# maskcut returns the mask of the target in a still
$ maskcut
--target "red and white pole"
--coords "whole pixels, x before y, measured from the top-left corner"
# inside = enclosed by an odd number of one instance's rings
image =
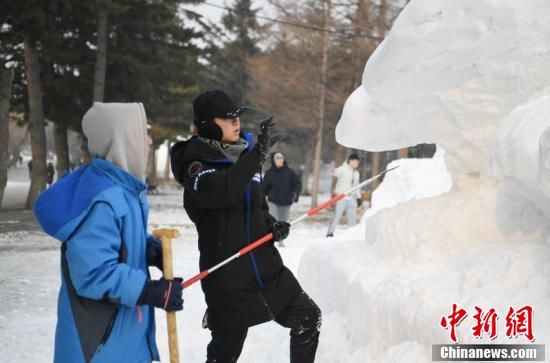
[[[209,269],[203,271],[182,283],[184,289],[203,279],[213,272],[232,261],[246,254],[252,250],[273,239],[273,234],[269,233],[238,251],[238,252]],[[376,175],[360,183],[356,186],[345,192],[337,195],[331,199],[302,215],[291,222],[290,224],[294,225],[312,216],[343,199],[348,195],[370,184],[385,174],[399,167],[398,165],[389,169],[387,169]]]

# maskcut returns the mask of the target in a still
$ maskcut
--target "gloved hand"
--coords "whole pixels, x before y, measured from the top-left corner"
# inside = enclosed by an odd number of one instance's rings
[[[270,149],[281,137],[281,135],[270,135],[270,129],[274,127],[273,117],[269,117],[260,123],[260,131],[258,135],[258,139],[256,144],[254,150],[259,153],[263,163],[266,159],[268,155]]]
[[[356,199],[357,203],[357,207],[360,207],[362,204],[363,200],[360,198],[358,198]]]
[[[158,268],[161,272],[163,269],[162,246],[158,240],[154,239],[147,242],[146,251],[146,258],[148,266],[154,266]]]
[[[174,278],[174,280],[166,280],[163,278],[159,280],[152,280],[147,282],[137,302],[138,305],[150,305],[169,311],[176,311],[183,310],[183,302],[182,293],[183,289],[182,285],[183,279],[179,278]]]
[[[289,234],[290,224],[286,222],[280,221],[276,221],[271,227],[274,241],[281,241],[287,238]]]

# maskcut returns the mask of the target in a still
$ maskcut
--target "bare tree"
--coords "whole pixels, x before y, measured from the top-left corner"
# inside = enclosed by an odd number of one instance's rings
[[[68,171],[70,167],[70,162],[69,158],[67,126],[64,122],[58,121],[54,123],[54,135],[56,156],[57,156],[56,170],[58,178],[64,175],[66,171]]]
[[[0,69],[0,209],[1,207],[5,188],[7,184],[7,173],[9,158],[8,146],[9,134],[9,107],[11,96],[11,92],[14,72],[13,69],[4,69]]]
[[[325,31],[322,38],[321,73],[319,103],[319,115],[318,126],[315,141],[315,146],[314,165],[312,191],[311,190],[312,198],[311,207],[314,208],[318,205],[318,198],[319,182],[321,166],[321,157],[323,138],[325,111],[325,102],[327,74],[329,39],[327,30]],[[331,0],[323,0],[323,10],[324,14],[323,19],[323,28],[327,29],[330,23],[331,9]]]
[[[39,55],[36,42],[28,36],[25,36],[24,46],[25,69],[27,80],[27,87],[29,107],[29,125],[31,132],[32,168],[31,184],[26,202],[26,209],[32,209],[39,193],[45,189],[47,181],[46,154],[47,154],[44,116],[40,75]]]

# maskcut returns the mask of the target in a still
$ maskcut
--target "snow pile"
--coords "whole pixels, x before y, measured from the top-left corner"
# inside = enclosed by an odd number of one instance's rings
[[[368,61],[361,86],[348,99],[336,131],[337,141],[347,146],[372,151],[395,149],[426,142],[438,143],[445,151],[444,164],[439,153],[426,171],[421,161],[402,161],[404,168],[390,173],[373,196],[373,208],[359,226],[341,234],[335,242],[306,250],[300,265],[300,276],[305,286],[318,301],[326,314],[340,313],[346,322],[346,333],[351,339],[353,362],[363,362],[367,358],[379,362],[431,362],[431,344],[450,343],[449,332],[439,326],[441,316],[450,314],[453,302],[466,309],[470,315],[457,331],[461,343],[528,343],[524,337],[510,340],[506,335],[506,314],[510,305],[518,309],[528,304],[534,307],[536,343],[544,344],[550,342],[550,228],[550,91],[550,74],[547,70],[547,61],[550,57],[550,23],[544,19],[550,11],[550,2],[538,0],[520,2],[509,0],[413,0],[401,14],[387,38]],[[476,305],[484,309],[495,308],[499,316],[497,340],[475,339],[472,334]],[[452,188],[449,183],[447,171],[452,175]],[[425,173],[434,175],[433,181]]]
[[[367,218],[379,211],[386,208],[390,208],[407,201],[435,196],[447,192],[451,189],[452,183],[451,176],[446,168],[444,159],[445,153],[444,149],[438,148],[433,158],[419,159],[402,159],[391,162],[387,168],[399,166],[399,168],[392,171],[384,176],[384,182],[372,193],[371,203],[372,207],[366,211],[363,218]]]

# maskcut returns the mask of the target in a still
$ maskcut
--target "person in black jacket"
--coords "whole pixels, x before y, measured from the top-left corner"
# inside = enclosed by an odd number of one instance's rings
[[[274,152],[271,156],[272,167],[266,173],[263,179],[262,184],[263,192],[267,197],[270,214],[274,216],[277,220],[288,222],[290,208],[292,204],[298,202],[299,196],[301,189],[301,182],[295,173],[287,164],[283,154],[280,152]],[[279,241],[279,246],[284,246],[283,242]]]
[[[55,173],[55,169],[53,164],[52,162],[48,162],[47,167],[47,184],[50,186],[53,182],[54,177]]]
[[[290,224],[278,221],[268,213],[267,203],[260,185],[260,170],[270,148],[278,138],[270,135],[269,129],[274,125],[271,118],[262,122],[257,144],[253,146],[252,133],[241,132],[239,116],[246,108],[237,107],[223,91],[216,90],[203,93],[194,100],[193,105],[198,134],[187,141],[176,143],[171,150],[171,166],[176,180],[184,186],[184,207],[198,231],[201,270],[208,269],[234,254],[247,245],[272,231],[275,240],[280,240],[288,236]],[[236,362],[241,352],[249,327],[272,320],[291,330],[291,362],[309,363],[314,361],[320,332],[321,318],[320,310],[310,297],[305,293],[292,273],[283,263],[281,256],[271,240],[246,255],[236,259],[201,281],[207,307],[203,324],[211,330],[212,339],[207,348],[207,362]]]

